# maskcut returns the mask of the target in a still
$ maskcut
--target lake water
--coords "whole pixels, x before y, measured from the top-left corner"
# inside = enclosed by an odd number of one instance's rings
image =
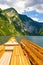
[[[21,36],[16,38],[18,39],[16,40],[20,41],[20,39],[24,37],[25,38],[37,44],[42,47],[43,47],[43,36]]]

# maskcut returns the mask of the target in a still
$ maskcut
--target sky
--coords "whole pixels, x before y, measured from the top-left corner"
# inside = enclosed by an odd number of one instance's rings
[[[27,15],[27,16],[32,18],[34,20],[39,22],[43,22],[43,0],[0,0],[0,8],[4,9],[12,7],[16,9],[18,13]]]

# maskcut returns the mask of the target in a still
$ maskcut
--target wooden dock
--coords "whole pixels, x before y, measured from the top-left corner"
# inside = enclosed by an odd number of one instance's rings
[[[0,45],[0,65],[43,65],[43,48],[30,41],[25,39],[26,38],[22,38],[20,43],[22,44],[20,44],[18,43],[14,37],[13,37],[9,39],[8,42],[7,41],[4,45]]]

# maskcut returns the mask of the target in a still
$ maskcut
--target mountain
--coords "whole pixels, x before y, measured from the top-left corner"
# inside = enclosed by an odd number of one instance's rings
[[[34,21],[30,18],[25,15],[23,15],[19,14],[19,18],[21,19],[24,26],[29,33],[31,33],[31,35],[39,35],[43,35],[43,34],[41,34],[41,33],[38,32],[42,31],[42,33],[43,33],[43,23],[40,23],[36,21]]]
[[[20,14],[13,8],[7,8],[9,9],[1,10],[0,8],[0,35],[14,35],[18,36],[25,35],[43,35],[43,23],[39,23],[33,20],[25,15]]]

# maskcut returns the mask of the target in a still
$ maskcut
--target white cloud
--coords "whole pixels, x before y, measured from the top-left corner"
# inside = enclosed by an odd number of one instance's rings
[[[38,5],[40,4],[33,6],[33,9],[40,13],[43,13],[43,4]]]
[[[20,13],[24,11],[24,10],[33,11],[31,10],[36,10],[38,12],[43,13],[43,0],[2,0],[4,1],[0,0],[0,6],[2,4],[4,8],[5,9],[4,5],[5,7],[5,4],[7,9],[7,6],[12,7],[13,7]]]
[[[19,2],[14,2],[16,3],[12,6],[20,13],[22,13],[24,11],[25,7],[25,2],[21,1],[17,1]]]
[[[27,12],[34,10],[38,12],[39,13],[43,13],[43,0],[0,0],[0,8],[5,9],[11,7],[15,8],[18,12],[19,13],[21,13],[25,10],[29,11]],[[31,17],[33,20],[41,22],[40,21],[42,22],[43,20],[38,19],[40,18],[32,17],[34,18]],[[37,13],[36,16],[38,16]]]
[[[43,13],[43,4],[39,4],[41,5],[38,4],[37,5],[31,6],[26,8],[27,11],[31,11],[34,10],[40,13]]]
[[[31,19],[33,19],[35,21],[39,22],[43,22],[43,20],[39,20],[41,19],[35,17],[31,17]]]
[[[43,20],[39,20],[39,22],[43,22]]]
[[[6,0],[7,2],[11,2],[11,0]]]
[[[37,18],[33,17],[35,18],[30,17],[35,21],[39,21],[39,18]]]
[[[4,5],[0,4],[0,7],[3,9],[9,8],[9,6],[5,4]]]

